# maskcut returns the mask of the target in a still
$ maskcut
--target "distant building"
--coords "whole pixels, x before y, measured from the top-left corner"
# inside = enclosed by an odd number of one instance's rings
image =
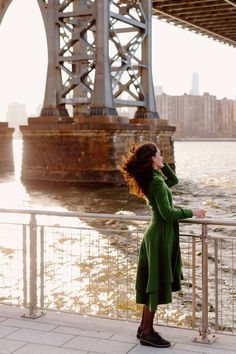
[[[13,102],[8,105],[8,110],[6,115],[6,119],[9,124],[9,126],[12,126],[24,124],[27,122],[27,112],[25,104],[22,104],[17,102]]]
[[[8,105],[8,110],[6,116],[6,120],[9,124],[9,127],[15,128],[14,137],[15,135],[15,137],[20,135],[19,128],[20,124],[21,125],[27,124],[27,112],[25,104],[22,104],[17,102],[13,102]]]
[[[192,75],[192,86],[190,91],[190,95],[199,95],[199,74],[196,72],[195,71]]]
[[[204,93],[202,96],[196,95],[189,95],[185,94],[180,96],[172,96],[164,94],[156,96],[156,102],[157,110],[161,118],[165,118],[169,120],[169,124],[176,125],[176,136],[181,138],[188,137],[204,138],[231,137],[236,137],[236,101],[224,98],[220,100],[208,93]]]
[[[155,96],[163,94],[163,86],[157,85],[155,85],[154,88],[154,92]]]

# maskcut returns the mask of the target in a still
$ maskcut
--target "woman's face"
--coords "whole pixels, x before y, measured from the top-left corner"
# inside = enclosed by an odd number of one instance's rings
[[[153,168],[156,169],[160,169],[164,166],[163,162],[163,158],[160,153],[160,151],[158,148],[157,151],[155,155],[152,159],[153,159]]]

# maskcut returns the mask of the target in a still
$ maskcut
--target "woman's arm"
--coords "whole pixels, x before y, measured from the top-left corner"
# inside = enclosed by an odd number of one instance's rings
[[[153,181],[153,184],[151,189],[151,193],[153,193],[158,209],[163,219],[167,222],[169,222],[182,219],[189,218],[196,216],[199,218],[204,218],[206,213],[205,210],[201,209],[176,208],[171,205],[168,196],[167,192],[167,188],[165,185],[164,181],[160,179],[155,179],[155,181]]]
[[[154,180],[152,185],[151,192],[153,195],[159,211],[163,219],[168,222],[181,219],[190,218],[194,215],[191,209],[177,208],[173,207],[170,203],[167,191],[167,187],[165,185],[164,181],[160,179],[156,179]]]
[[[174,172],[167,163],[164,163],[164,165],[161,169],[161,170],[166,177],[167,179],[166,178],[165,183],[169,186],[167,187],[171,187],[177,184],[178,184],[179,181],[177,177]]]

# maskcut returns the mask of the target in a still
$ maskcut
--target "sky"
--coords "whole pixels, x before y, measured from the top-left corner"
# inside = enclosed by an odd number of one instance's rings
[[[200,94],[207,92],[219,98],[226,98],[236,99],[236,49],[208,38],[158,20],[153,19],[152,54],[153,78],[154,85],[161,85],[165,93],[172,95],[180,95],[190,92],[193,72],[198,72]],[[17,102],[26,104],[28,114],[35,113],[36,109],[43,102],[47,67],[47,50],[46,37],[42,19],[36,0],[13,0],[0,26],[0,43],[1,47],[0,66],[0,120],[4,121],[8,104],[12,102]]]

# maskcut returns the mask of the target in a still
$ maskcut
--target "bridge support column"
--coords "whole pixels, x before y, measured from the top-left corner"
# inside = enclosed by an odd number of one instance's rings
[[[92,104],[90,110],[90,115],[94,116],[116,116],[117,112],[113,102],[111,78],[109,56],[109,30],[110,8],[107,4],[105,0],[96,0],[96,48],[95,69],[96,67],[94,89],[92,97]]]
[[[138,107],[134,118],[159,118],[158,112],[157,112],[156,108],[154,91],[152,75],[152,48],[151,39],[152,23],[151,25],[152,19],[152,0],[141,0],[142,6],[146,20],[146,35],[143,41],[142,46],[142,62],[143,68],[140,75],[141,77],[141,85],[143,90],[143,94],[145,99],[145,105],[142,107]]]
[[[59,67],[60,37],[60,29],[58,15],[58,9],[53,0],[49,0],[47,4],[40,0],[37,1],[40,7],[45,27],[47,39],[48,51],[48,65],[46,85],[44,100],[43,105],[40,116],[43,117],[56,117],[58,122],[63,121],[69,119],[69,115],[64,103],[60,101],[59,93],[61,93],[62,89],[62,76],[61,71]]]
[[[12,135],[14,131],[14,128],[10,128],[8,127],[8,123],[1,123],[0,121],[0,173],[4,173],[13,172],[14,170],[13,152],[12,139]]]

